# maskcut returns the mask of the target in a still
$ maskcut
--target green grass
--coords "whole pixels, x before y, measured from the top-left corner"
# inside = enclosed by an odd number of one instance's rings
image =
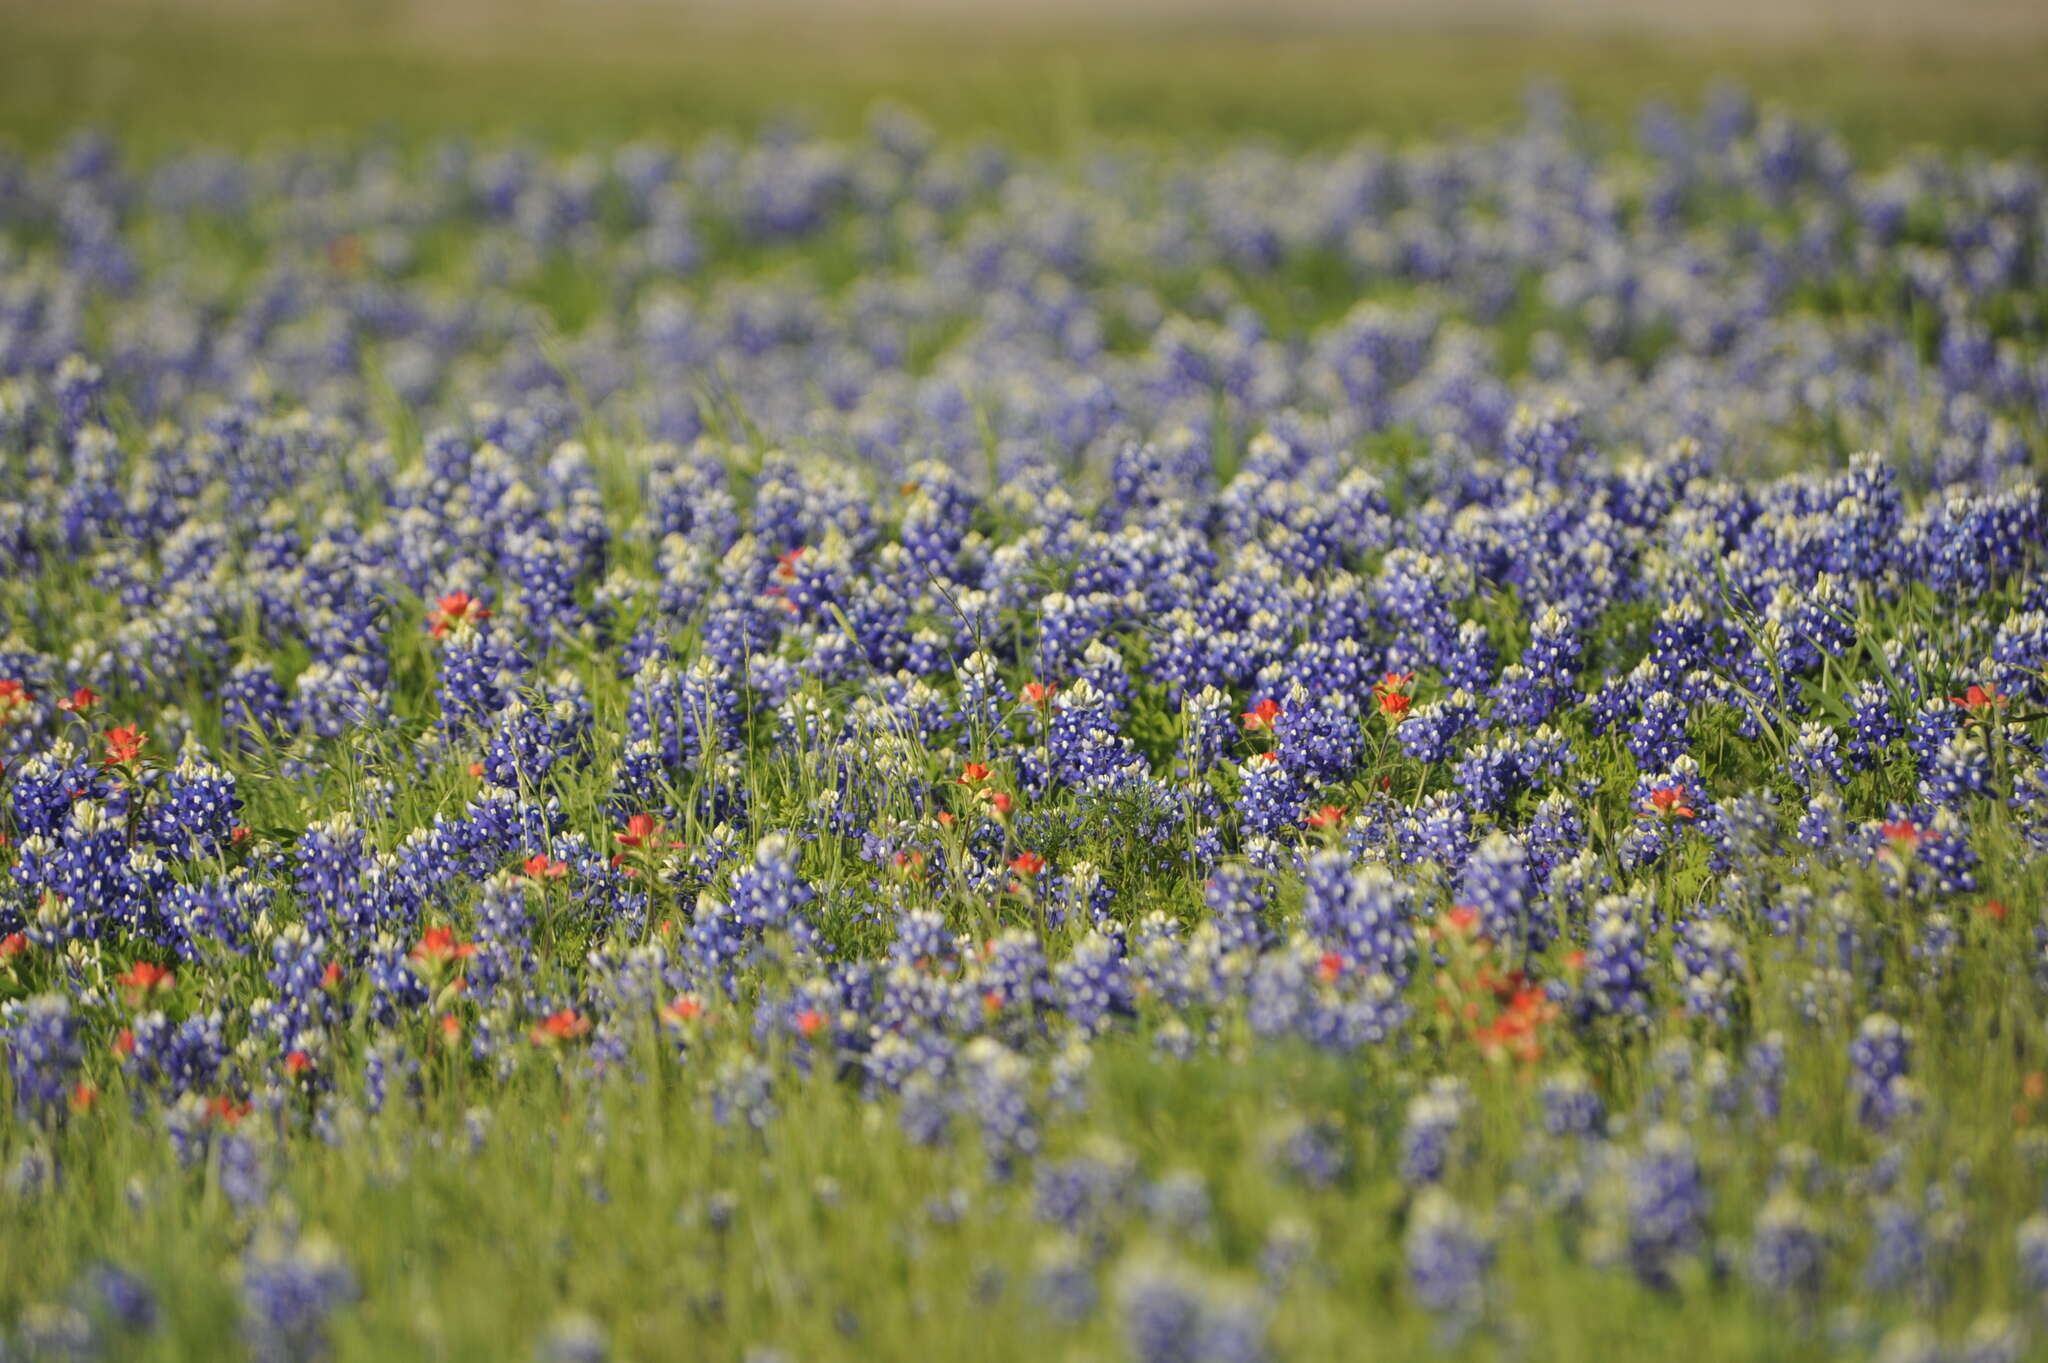
[[[1182,1018],[1156,1002],[1089,1051],[1085,1114],[1046,1111],[1044,1161],[1086,1154],[1152,1177],[1197,1170],[1215,1204],[1211,1228],[1169,1251],[1216,1282],[1248,1290],[1276,1232],[1307,1236],[1314,1264],[1273,1297],[1273,1349],[1284,1358],[1801,1359],[1864,1346],[1894,1322],[1923,1318],[1954,1339],[1984,1310],[2015,1308],[2014,1226],[2039,1204],[2043,1145],[2013,1110],[2048,1052],[2032,933],[2048,874],[2010,806],[1988,797],[1967,805],[1985,894],[1890,893],[1859,859],[1809,873],[1791,852],[1743,868],[1833,894],[1884,956],[1889,982],[1810,1010],[1811,962],[1752,922],[1741,1016],[1728,1032],[1675,1015],[1668,931],[1652,939],[1660,1011],[1643,1034],[1557,1025],[1540,1072],[1585,1068],[1623,1121],[1614,1148],[1635,1149],[1661,1043],[1689,1044],[1702,1069],[1773,1028],[1794,1040],[1783,1115],[1722,1120],[1699,1098],[1668,1098],[1711,1175],[1717,1275],[1694,1263],[1677,1291],[1651,1290],[1614,1265],[1614,1170],[1589,1166],[1583,1208],[1550,1183],[1575,1162],[1533,1136],[1536,1074],[1484,1057],[1431,1014],[1432,969],[1411,985],[1420,1018],[1394,1041],[1343,1058],[1253,1038],[1240,1003],[1217,1010],[1213,1044],[1186,1061],[1162,1059],[1154,1042]],[[246,1211],[228,1198],[219,1156],[181,1165],[158,1112],[137,1121],[109,1047],[123,1015],[107,981],[127,960],[112,949],[0,975],[0,997],[90,983],[92,1109],[48,1131],[0,1120],[0,1172],[39,1152],[56,1162],[48,1189],[0,1188],[0,1325],[53,1310],[92,1262],[110,1257],[150,1279],[165,1303],[161,1334],[115,1340],[114,1356],[202,1361],[233,1353],[241,1254],[284,1216],[343,1246],[362,1292],[332,1325],[339,1358],[519,1359],[569,1311],[600,1318],[620,1359],[741,1359],[770,1346],[797,1363],[898,1358],[1112,1360],[1124,1355],[1117,1310],[1060,1327],[1033,1293],[1036,1268],[1073,1244],[1034,1216],[1030,1176],[996,1178],[965,1116],[939,1148],[912,1145],[895,1110],[822,1069],[800,1075],[783,1040],[755,1041],[741,1004],[689,1035],[686,1054],[646,1010],[625,1058],[636,1078],[602,1083],[511,1031],[502,1075],[446,1046],[427,1009],[396,1030],[423,1067],[421,1097],[362,1114],[362,1017],[332,1038],[341,1138],[330,1146],[306,1131],[313,1099],[291,1091],[291,1133],[247,1119],[277,1195]],[[528,136],[556,148],[748,126],[792,111],[827,131],[855,129],[878,98],[910,104],[951,137],[995,136],[1024,151],[1074,158],[1112,138],[1212,147],[1250,136],[1292,147],[1429,136],[1513,120],[1529,78],[1553,79],[1618,138],[1642,97],[1695,101],[1718,78],[1835,124],[1866,155],[1927,143],[2039,156],[2048,146],[2048,49],[1562,39],[1524,34],[967,33],[536,32],[470,49],[434,47],[370,11],[353,27],[301,19],[261,33],[190,19],[115,26],[41,11],[8,17],[0,50],[0,138],[43,150],[82,122],[110,128],[146,156],[195,141],[263,148],[380,130],[406,147],[445,133]],[[1830,1233],[1829,1318],[1749,1290],[1742,1259],[1783,1142],[1805,1146],[1843,1177],[1899,1146],[1907,1193],[1938,1187],[1967,1218],[1940,1255],[1950,1292],[1927,1303],[1857,1292],[1871,1199],[1842,1177],[1814,1197]],[[460,752],[419,768],[410,750],[434,722],[434,648],[412,605],[392,611],[394,722],[382,743],[310,745],[314,775],[290,775],[273,751],[233,756],[257,843],[281,847],[376,778],[394,789],[372,838],[389,844],[476,793]],[[1484,1329],[1453,1343],[1408,1299],[1402,1243],[1414,1207],[1397,1173],[1406,1102],[1441,1074],[1467,1079],[1477,1103],[1453,1191],[1486,1214],[1500,1254]],[[1204,916],[1193,874],[1127,836],[1128,810],[1095,806],[1038,845],[1064,869],[1086,860],[1110,872],[1120,915]],[[1846,1046],[1863,1011],[1881,1006],[1913,1021],[1928,1109],[1900,1141],[1861,1128],[1848,1090]],[[124,608],[79,562],[0,583],[0,614],[52,656],[120,630]],[[627,703],[610,655],[571,644],[550,657],[588,685],[600,747],[588,771],[554,780],[569,825],[608,849],[617,825],[607,801]],[[1816,707],[1882,669],[1882,639],[1925,641],[1963,674],[1970,627],[1921,590],[1859,620],[1860,643],[1810,684]],[[829,784],[820,754],[774,743],[765,715],[746,737],[745,773],[759,828],[808,827]],[[848,839],[822,834],[804,847],[804,874],[829,894],[824,929],[850,955],[880,950],[879,890]],[[1338,263],[1310,255],[1232,289],[1289,334],[1325,322],[1356,300]],[[1723,708],[1698,716],[1692,738],[1716,794],[1762,785],[1798,809],[1775,729],[1752,742]],[[567,889],[549,890],[539,982],[563,990],[651,938],[600,940]],[[1632,817],[1634,763],[1571,715],[1603,856]],[[716,239],[717,277],[799,268],[840,287],[860,269],[851,242],[829,237],[796,250]],[[182,260],[244,280],[263,262],[260,241],[229,223],[200,223],[143,248],[152,269]],[[1351,1169],[1328,1189],[1286,1177],[1271,1150],[1276,1133],[1299,1118],[1331,1119],[1350,1142]],[[905,752],[886,734],[862,750],[887,807],[911,820],[900,761],[944,793],[963,759],[1007,746]],[[1362,807],[1385,781],[1404,801],[1450,784],[1450,771],[1408,760],[1375,728],[1373,756],[1334,797]],[[259,958],[184,967],[173,1014],[269,995]],[[604,313],[606,282],[557,257],[526,286],[567,332]],[[709,1098],[730,1066],[770,1062],[778,1115],[759,1129],[714,1120]],[[1664,922],[1722,890],[1698,838],[1645,881]],[[975,934],[1034,919],[1022,896],[967,896],[941,884],[907,892]],[[638,510],[630,432],[586,428],[615,527]],[[1163,768],[1186,721],[1156,688],[1140,688],[1127,731]],[[1936,906],[1964,920],[1957,973],[1924,989],[1914,951]],[[1843,792],[1857,817],[1913,797],[1912,766],[1898,753]],[[1128,1208],[1097,1245],[1107,1280],[1169,1239]],[[1642,652],[1653,615],[1622,607],[1602,628],[1586,680]],[[114,705],[182,704],[210,746],[223,747],[219,706],[195,683],[166,697],[110,684]],[[1412,432],[1389,432],[1359,452],[1388,471],[1399,512],[1425,456]],[[1514,370],[1535,329],[1563,324],[1528,297],[1496,332]],[[414,420],[385,392],[375,404],[402,461],[419,457]],[[1505,591],[1479,608],[1510,655],[1527,631]],[[231,651],[272,655],[287,683],[308,657],[240,627]],[[421,274],[460,287],[463,240],[427,244]],[[2017,606],[2010,587],[1971,607],[1994,620]],[[990,507],[978,528],[1014,539],[1016,518]],[[2009,922],[1970,912],[1987,895],[2016,906]],[[1160,278],[1169,302],[1193,296],[1200,280]],[[717,831],[694,818],[675,832],[698,845]],[[266,1041],[251,1043],[250,1069],[276,1069]],[[1225,434],[1216,455],[1226,475],[1243,451]],[[754,451],[733,451],[735,482],[756,471]],[[1852,314],[1874,293],[1814,302]],[[644,545],[623,543],[622,562],[646,571]],[[844,708],[854,687],[804,692]],[[1134,672],[1146,643],[1120,639]]]
[[[1142,137],[1205,145],[1253,136],[1292,146],[1446,134],[1516,119],[1530,81],[1554,82],[1590,115],[1621,129],[1644,98],[1694,102],[1716,81],[1739,81],[1759,96],[1834,122],[1857,150],[1876,154],[1923,142],[1997,153],[2048,149],[2048,42],[1900,42],[1850,36],[1769,42],[1618,34],[1574,37],[1547,30],[1243,31],[1200,25],[1170,29],[1124,26],[1065,32],[1018,22],[977,29],[821,21],[794,31],[733,22],[543,20],[530,14],[440,40],[393,22],[372,4],[241,26],[220,19],[71,11],[13,1],[0,7],[0,135],[41,147],[84,122],[112,128],[146,150],[197,141],[244,147],[380,129],[407,139],[443,134],[520,135],[558,146],[640,135],[676,137],[794,114],[827,133],[854,129],[878,99],[908,104],[952,137],[994,136],[1025,152],[1073,151],[1100,137]]]

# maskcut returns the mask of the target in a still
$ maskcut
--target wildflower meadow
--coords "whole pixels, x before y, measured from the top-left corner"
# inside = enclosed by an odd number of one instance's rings
[[[2048,1349],[2048,183],[2039,160],[1958,145],[1858,149],[1825,119],[1726,89],[1602,122],[1539,89],[1513,119],[1427,139],[1089,141],[1058,152],[959,134],[899,104],[822,132],[782,123],[577,142],[361,134],[139,148],[117,129],[0,146],[0,1348],[4,1359],[880,1360],[1811,1359],[2003,1363]]]

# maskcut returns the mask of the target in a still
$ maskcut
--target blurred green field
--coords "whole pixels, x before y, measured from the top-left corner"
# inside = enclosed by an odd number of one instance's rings
[[[387,5],[360,5],[277,21],[169,11],[30,6],[4,0],[0,15],[0,139],[36,149],[87,123],[116,132],[142,150],[198,141],[240,147],[376,129],[398,136],[520,134],[553,146],[647,134],[677,136],[791,115],[827,133],[856,126],[877,99],[905,102],[952,136],[992,135],[1023,151],[1058,152],[1101,136],[1167,137],[1200,144],[1253,136],[1296,147],[1375,135],[1402,140],[1514,119],[1532,82],[1553,82],[1584,113],[1619,128],[1646,97],[1693,103],[1716,81],[1736,81],[1766,100],[1835,122],[1859,153],[1882,154],[1920,143],[2039,155],[2048,145],[2048,39],[1783,37],[1747,41],[1724,34],[1485,29],[1369,32],[1360,27],[1180,25],[1105,22],[1085,32],[1014,21],[999,29],[946,22],[875,24],[831,14],[781,22],[662,19],[638,12],[556,16],[491,11],[470,28],[421,28]]]

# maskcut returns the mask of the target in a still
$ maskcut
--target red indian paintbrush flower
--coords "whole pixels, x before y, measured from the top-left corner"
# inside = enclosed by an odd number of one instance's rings
[[[1279,703],[1270,696],[1258,702],[1251,710],[1243,713],[1241,717],[1244,729],[1249,732],[1271,729],[1277,719],[1283,713]]]
[[[1391,720],[1399,721],[1412,709],[1413,698],[1406,693],[1406,687],[1414,680],[1413,671],[1404,673],[1387,673],[1376,683],[1373,689],[1379,711]]]
[[[1307,815],[1305,822],[1310,828],[1325,829],[1334,827],[1342,821],[1347,812],[1347,807],[1333,804],[1326,804]]]
[[[1685,791],[1678,787],[1660,787],[1652,791],[1644,807],[1645,811],[1666,819],[1694,819],[1698,812],[1688,804]]]
[[[669,1023],[680,1026],[691,1024],[708,1017],[699,996],[686,992],[679,995],[660,1010],[661,1017]]]
[[[550,1015],[531,1030],[530,1037],[534,1044],[542,1045],[557,1044],[578,1039],[588,1034],[592,1025],[573,1008],[565,1008]]]
[[[523,875],[535,880],[561,879],[567,876],[569,868],[564,861],[550,859],[545,853],[538,853],[526,859],[522,865]]]
[[[148,735],[137,727],[132,725],[115,727],[106,731],[104,737],[106,753],[102,763],[108,767],[130,765],[140,760]]]
[[[1893,851],[1902,854],[1909,854],[1917,849],[1928,835],[1925,829],[1914,821],[1901,819],[1883,822],[1879,827],[1880,836]]]
[[[167,992],[175,987],[175,974],[169,969],[147,961],[137,961],[125,972],[117,977],[116,983],[120,986],[130,1007],[139,1007],[146,998],[162,992]]]
[[[478,623],[490,617],[491,611],[467,592],[458,591],[439,597],[428,617],[432,638],[444,638],[450,631],[464,625]]]
[[[444,925],[427,928],[420,941],[411,949],[410,957],[421,964],[440,965],[473,957],[477,949],[474,944],[457,942],[452,930]]]
[[[1951,703],[1967,712],[1972,719],[1983,720],[1996,710],[2005,706],[2009,698],[1999,694],[1995,687],[1988,688],[1974,684],[1968,687],[1964,695],[1960,697],[1950,697]]]

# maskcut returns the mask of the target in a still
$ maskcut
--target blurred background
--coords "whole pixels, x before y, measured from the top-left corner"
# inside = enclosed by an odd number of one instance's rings
[[[826,132],[857,125],[878,98],[905,103],[951,135],[993,134],[1029,149],[1051,150],[1096,136],[1163,136],[1188,141],[1254,136],[1293,146],[1375,135],[1404,138],[1516,117],[1533,81],[1550,86],[1590,117],[1624,120],[1645,97],[1690,103],[1719,81],[1835,122],[1854,147],[1879,153],[1922,142],[2036,153],[2048,147],[2048,0],[1429,0],[1037,0],[1024,6],[979,0],[460,0],[78,0],[0,0],[0,139],[38,147],[83,124],[109,129],[139,144],[204,141],[242,147],[324,131],[521,133],[549,142],[691,131],[789,117]]]

